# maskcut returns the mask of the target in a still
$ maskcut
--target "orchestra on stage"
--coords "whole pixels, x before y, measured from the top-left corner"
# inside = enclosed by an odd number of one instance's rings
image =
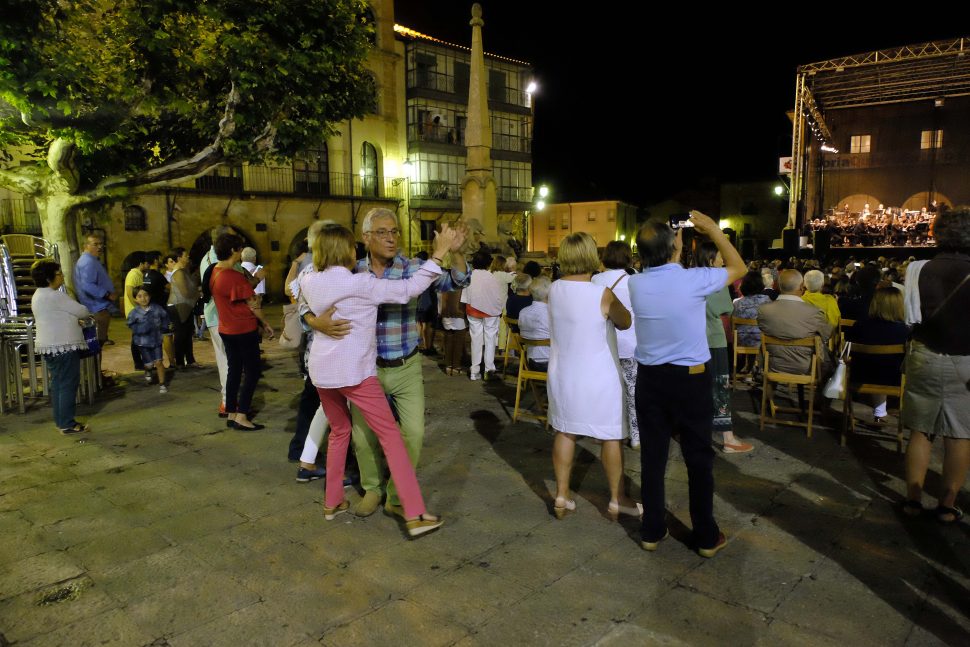
[[[841,209],[831,208],[826,212],[825,217],[806,222],[800,234],[817,241],[820,236],[828,236],[830,247],[919,246],[933,246],[933,224],[936,214],[947,207],[934,201],[929,206],[917,211],[879,205],[877,209],[871,210],[869,204],[865,204],[862,211],[851,211],[847,203]]]

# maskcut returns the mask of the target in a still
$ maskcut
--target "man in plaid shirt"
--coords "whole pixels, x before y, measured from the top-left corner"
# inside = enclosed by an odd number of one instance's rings
[[[425,400],[417,320],[417,298],[405,305],[387,304],[379,306],[377,325],[377,366],[378,378],[385,392],[393,401],[405,445],[413,465],[417,467],[423,442]],[[385,208],[374,208],[365,215],[362,225],[364,243],[368,252],[367,257],[357,262],[356,273],[369,271],[379,278],[398,280],[409,278],[419,269],[422,260],[405,258],[398,250],[400,232],[395,213]],[[359,516],[368,516],[376,511],[383,497],[380,444],[356,407],[352,407],[353,427],[352,438],[360,472],[360,483],[366,493],[353,512]],[[451,271],[443,273],[434,285],[440,293],[466,287],[470,279],[470,269],[459,250],[465,237],[462,232],[451,252]],[[328,320],[328,313],[316,318],[312,325],[330,336],[341,337],[349,330],[349,323],[344,320]],[[386,511],[403,517],[403,511],[392,481],[387,483]],[[433,259],[440,264],[443,259]]]

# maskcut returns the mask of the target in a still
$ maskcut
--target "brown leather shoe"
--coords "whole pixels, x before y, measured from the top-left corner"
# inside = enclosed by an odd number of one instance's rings
[[[379,508],[382,497],[380,491],[366,491],[363,497],[356,506],[353,512],[357,517],[366,517],[372,515]]]

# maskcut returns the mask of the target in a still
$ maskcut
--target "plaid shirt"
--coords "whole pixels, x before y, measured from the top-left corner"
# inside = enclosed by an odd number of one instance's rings
[[[416,349],[419,343],[419,336],[417,322],[417,297],[405,305],[387,304],[379,306],[377,322],[377,356],[384,360],[392,360],[406,357]],[[379,278],[394,280],[407,279],[416,273],[423,261],[417,258],[409,259],[398,253]],[[447,292],[467,287],[470,277],[470,272],[466,264],[465,272],[455,268],[446,272],[432,285],[440,292]],[[356,272],[372,271],[369,256],[358,261]]]

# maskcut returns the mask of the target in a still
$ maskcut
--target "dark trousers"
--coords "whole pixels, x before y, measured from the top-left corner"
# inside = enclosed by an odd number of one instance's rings
[[[131,353],[134,365],[135,370],[144,370],[144,365],[141,357],[141,353],[138,346],[137,347],[132,339],[131,346]]]
[[[713,517],[713,497],[714,493],[712,431],[713,405],[711,372],[690,374],[687,367],[668,364],[653,366],[639,364],[635,400],[641,440],[641,494],[644,507],[641,534],[644,541],[658,541],[666,534],[664,480],[671,436],[679,433],[682,456],[687,467],[689,483],[689,505],[694,540],[698,548],[710,548],[716,544],[720,531]]]
[[[303,390],[301,393],[297,411],[296,428],[288,448],[288,459],[295,461],[300,460],[311,422],[320,404],[319,394],[310,379],[306,376]]]
[[[75,417],[77,392],[80,379],[80,354],[76,351],[70,351],[55,355],[44,355],[50,379],[49,389],[55,423],[59,429],[67,429],[76,424]]]
[[[235,335],[220,333],[227,357],[226,400],[226,413],[249,413],[252,399],[257,383],[261,375],[261,367],[259,353],[259,338],[257,330],[253,332]]]
[[[175,363],[178,366],[183,366],[195,363],[193,348],[194,319],[191,315],[184,321],[179,321],[177,309],[171,306],[168,310],[170,318],[174,325],[174,340],[173,340]]]

